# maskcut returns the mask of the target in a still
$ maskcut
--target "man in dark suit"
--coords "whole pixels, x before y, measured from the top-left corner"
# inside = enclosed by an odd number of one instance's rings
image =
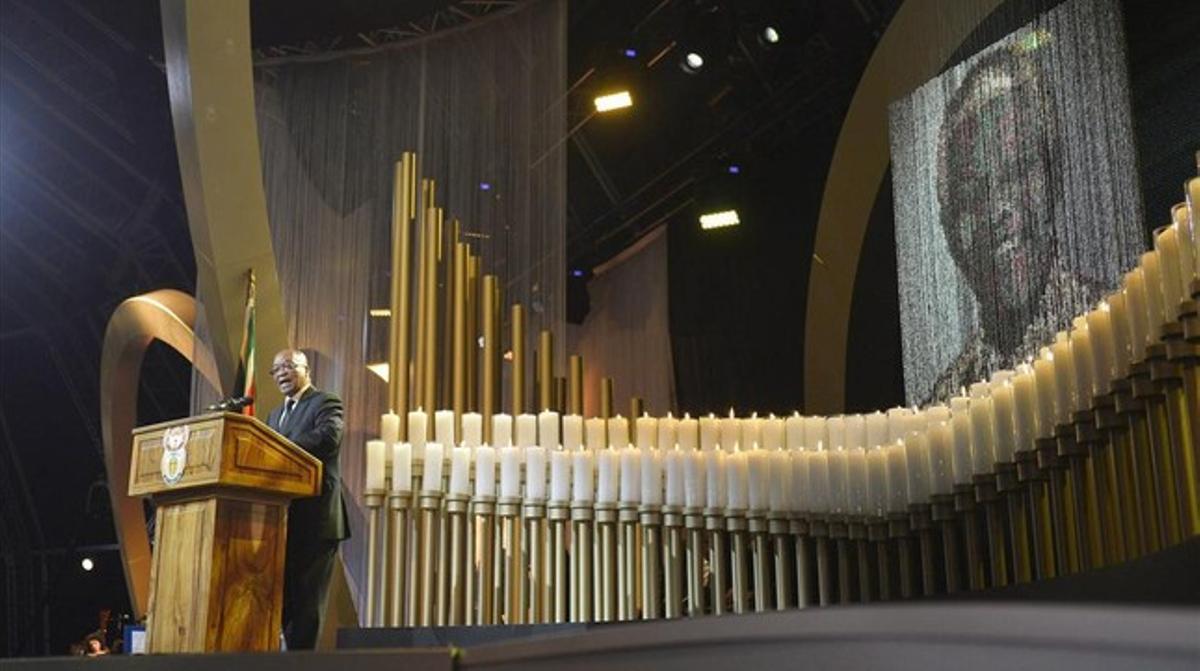
[[[320,460],[323,465],[322,490],[317,497],[293,500],[289,509],[283,607],[283,628],[288,650],[311,649],[315,646],[325,608],[339,542],[349,536],[347,516],[341,493],[339,458],[344,423],[342,401],[335,394],[317,390],[312,386],[307,358],[302,351],[287,349],[275,355],[270,373],[285,397],[285,403],[271,412],[267,422],[269,426]]]

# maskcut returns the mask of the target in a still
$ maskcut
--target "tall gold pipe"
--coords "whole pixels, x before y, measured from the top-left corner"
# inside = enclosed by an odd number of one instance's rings
[[[479,355],[478,340],[480,328],[480,287],[481,257],[469,252],[467,271],[467,331],[466,336],[467,410],[471,412],[479,412]]]
[[[455,314],[459,280],[457,255],[458,251],[460,224],[457,219],[452,219],[448,222],[442,222],[440,226],[439,267],[439,284],[442,294],[440,302],[444,307],[439,316],[439,333],[442,353],[439,365],[439,408],[453,407],[453,395],[456,373],[453,360],[455,349]]]
[[[411,213],[413,209],[410,186],[415,174],[415,155],[406,151],[394,168],[394,197],[392,219],[392,265],[389,336],[389,404],[391,409],[402,417],[407,417],[409,398],[408,364],[409,358],[409,333],[411,326],[410,299]],[[400,439],[407,440],[407,421],[401,421]]]
[[[466,397],[467,387],[467,303],[467,277],[468,251],[466,243],[456,243],[454,252],[453,265],[454,292],[453,296],[452,359],[452,408],[455,414],[456,433],[461,436],[461,417],[467,409]]]
[[[584,411],[584,392],[583,357],[580,355],[571,355],[569,359],[569,393],[568,410],[569,414],[580,415],[582,416]]]
[[[520,304],[513,304],[511,311],[511,323],[512,341],[511,345],[512,357],[512,365],[511,386],[512,390],[511,403],[511,414],[515,417],[525,412],[525,373],[526,345],[525,341],[526,317],[524,306]]]
[[[432,215],[430,210],[425,210],[417,226],[419,237],[416,253],[417,268],[415,273],[416,283],[416,323],[413,333],[415,348],[413,359],[412,383],[412,397],[414,404],[424,406],[425,395],[424,391],[425,383],[426,340],[427,300],[427,278],[429,222]],[[428,197],[428,187],[427,180],[422,180],[423,199]]]
[[[440,211],[434,210],[427,214],[425,243],[427,247],[425,251],[424,280],[422,289],[425,298],[424,315],[423,405],[427,412],[432,412],[437,408],[438,350],[438,337],[437,252],[438,229],[441,216]],[[432,426],[428,426],[428,432],[432,437]]]
[[[538,406],[535,410],[542,411],[553,408],[554,404],[553,341],[553,333],[548,330],[542,330],[539,335],[539,342],[537,356],[539,401]]]
[[[499,322],[497,294],[499,289],[496,275],[488,274],[483,277],[481,308],[483,323],[483,336],[484,342],[482,368],[482,402],[481,411],[483,423],[484,441],[490,444],[492,440],[492,416],[496,413],[499,367]]]
[[[554,404],[553,409],[560,414],[566,414],[568,393],[567,388],[567,379],[561,375],[554,378]]]
[[[642,416],[645,409],[645,405],[642,398],[635,396],[630,398],[630,421],[632,422],[637,418]]]
[[[601,379],[600,417],[607,420],[613,416],[613,380],[609,377],[605,377]]]

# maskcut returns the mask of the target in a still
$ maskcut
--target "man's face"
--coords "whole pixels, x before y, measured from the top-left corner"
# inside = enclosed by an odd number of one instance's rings
[[[303,354],[292,350],[283,350],[275,356],[270,372],[278,387],[284,395],[290,397],[305,387],[309,380],[309,373],[306,359]]]

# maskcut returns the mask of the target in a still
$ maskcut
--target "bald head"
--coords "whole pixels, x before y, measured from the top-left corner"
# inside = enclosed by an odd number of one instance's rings
[[[310,384],[310,371],[306,355],[301,351],[293,349],[284,349],[277,353],[274,357],[270,372],[278,387],[285,396],[292,397]]]

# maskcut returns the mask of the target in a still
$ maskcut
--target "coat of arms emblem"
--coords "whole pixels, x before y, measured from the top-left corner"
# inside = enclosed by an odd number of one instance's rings
[[[187,455],[186,448],[189,436],[189,430],[187,426],[176,426],[166,430],[163,437],[163,451],[160,469],[164,484],[173,485],[179,482],[183,475],[186,467]]]

